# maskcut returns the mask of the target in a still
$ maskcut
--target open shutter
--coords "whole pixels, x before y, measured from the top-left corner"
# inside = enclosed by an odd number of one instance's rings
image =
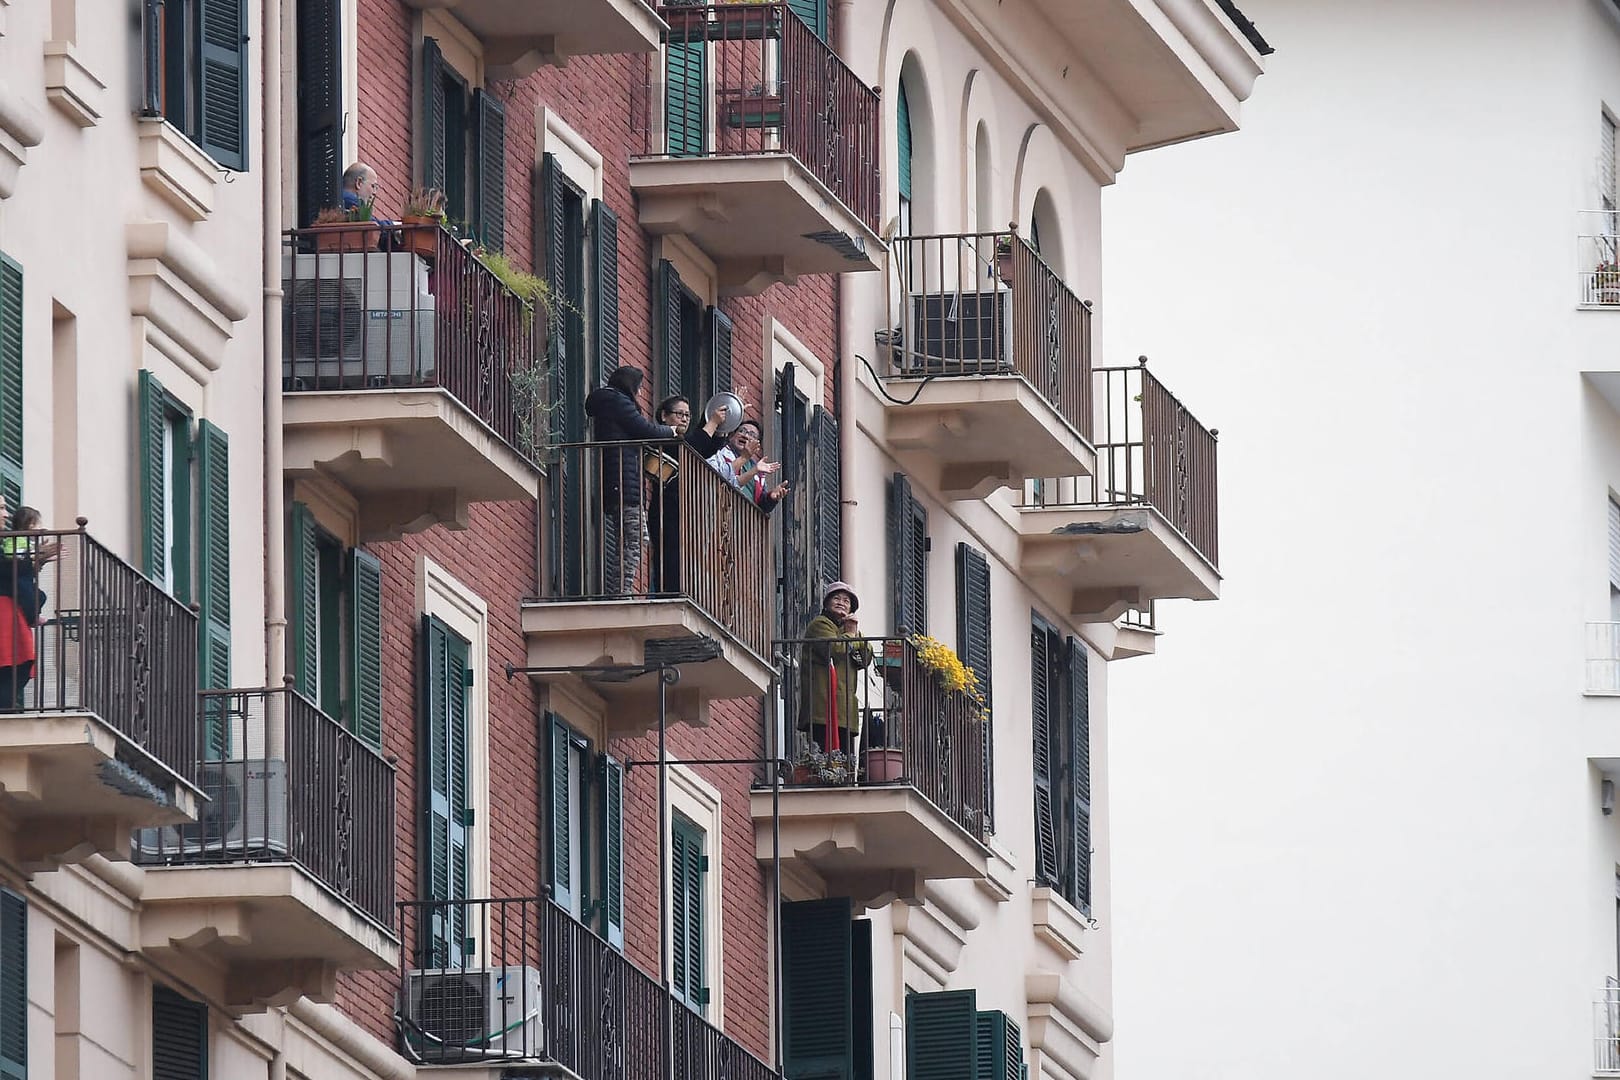
[[[912,131],[909,104],[903,80],[899,87],[897,99],[897,121],[896,130],[899,197],[910,202],[912,198]]]
[[[705,91],[707,60],[707,47],[704,41],[678,42],[672,40],[666,46],[666,153],[675,157],[703,155],[705,148]]]
[[[592,208],[591,233],[593,244],[593,266],[595,278],[591,307],[596,356],[594,368],[599,384],[603,384],[620,363],[620,329],[618,243],[618,217],[602,200],[595,200]]]
[[[674,988],[677,995],[695,1010],[701,1011],[708,999],[704,955],[705,916],[704,905],[705,879],[708,869],[703,832],[693,824],[678,816],[672,822],[671,890],[672,904],[672,935]]]
[[[26,1080],[28,1071],[27,920],[28,907],[24,898],[16,893],[0,888],[0,1078],[7,1080]]]
[[[908,995],[906,999],[906,1080],[979,1080],[976,995],[974,990],[955,990],[933,993]]]
[[[828,25],[826,0],[788,0],[788,6],[816,35],[824,40],[827,38]]]
[[[247,167],[247,0],[201,0],[197,5],[201,68],[199,122],[198,131],[201,148],[226,169],[245,171]]]
[[[991,1010],[977,1012],[975,1036],[978,1046],[978,1080],[1019,1080],[1023,1059],[1021,1033],[1018,1025],[1003,1012]]]
[[[840,433],[837,419],[829,409],[818,408],[814,422],[815,490],[816,545],[819,562],[818,572],[823,586],[842,577],[841,546],[841,503]]]
[[[422,48],[422,120],[421,147],[424,157],[421,171],[423,186],[444,190],[447,182],[446,131],[447,105],[444,84],[444,62],[442,53],[434,38],[424,38]]]
[[[1089,914],[1091,902],[1090,758],[1089,737],[1089,654],[1078,638],[1069,637],[1067,647],[1067,657],[1069,696],[1068,708],[1072,735],[1073,776],[1073,900],[1079,909]]]
[[[357,549],[351,552],[350,575],[350,620],[352,672],[349,725],[352,732],[374,749],[382,750],[382,670],[381,649],[382,627],[381,566],[379,560],[365,551]]]
[[[1050,886],[1057,883],[1058,864],[1051,750],[1051,701],[1050,686],[1051,662],[1048,633],[1045,624],[1037,618],[1031,628],[1031,715],[1033,735],[1034,810],[1037,885]]]
[[[0,492],[10,507],[22,505],[24,439],[23,426],[23,273],[20,264],[0,253]]]
[[[603,756],[600,763],[601,775],[602,840],[601,855],[602,877],[601,890],[605,936],[610,945],[622,950],[624,946],[623,886],[623,829],[622,824],[623,766],[611,757]]]
[[[907,538],[911,548],[907,561],[908,579],[905,585],[908,591],[908,610],[913,623],[913,629],[918,633],[927,633],[928,626],[927,607],[927,574],[929,545],[927,509],[913,494],[910,499],[911,523]]]
[[[657,269],[656,310],[659,316],[662,392],[665,397],[682,393],[683,374],[681,302],[683,286],[679,274],[671,262],[662,259]]]
[[[290,582],[288,593],[289,641],[295,689],[312,701],[319,701],[319,559],[313,515],[306,505],[295,501],[290,506],[288,536],[288,563]]]
[[[225,432],[204,419],[199,423],[196,441],[200,493],[199,506],[199,566],[200,646],[199,671],[202,689],[225,689],[231,685],[231,624],[228,439]]]
[[[186,998],[165,987],[154,985],[152,993],[152,1080],[206,1080],[208,1073],[208,1017],[206,1005]]]
[[[887,542],[890,554],[891,602],[891,629],[895,632],[922,632],[924,628],[913,625],[908,607],[909,591],[906,584],[911,578],[909,564],[912,548],[909,538],[912,519],[909,509],[911,498],[909,481],[903,473],[895,473],[889,486]]]
[[[847,896],[833,899],[782,903],[781,920],[783,1038],[785,1075],[793,1080],[853,1080],[853,972],[852,907]],[[870,1012],[864,1020],[870,1024]]]
[[[957,651],[964,664],[973,669],[988,702],[990,698],[992,633],[991,628],[990,571],[986,556],[968,544],[958,542],[956,566],[957,602]]]
[[[478,207],[477,230],[481,241],[488,249],[501,250],[504,246],[505,176],[506,171],[505,138],[505,112],[503,103],[483,89],[475,94],[478,165],[477,191]]]
[[[873,924],[869,918],[863,918],[852,922],[852,955],[851,1000],[853,1035],[853,1080],[874,1080],[876,1047],[874,1024]]]
[[[468,644],[438,619],[431,616],[424,617],[425,679],[425,788],[422,799],[427,837],[423,887],[427,900],[454,901],[468,898],[468,828],[470,817],[467,796],[468,767],[467,726]],[[449,902],[436,910],[431,925],[430,957],[434,966],[459,966],[471,959],[471,942],[467,940],[465,905]]]
[[[299,225],[308,226],[321,210],[338,204],[341,172],[343,102],[341,72],[341,19],[340,0],[298,0],[297,11],[298,133],[297,192]]]
[[[571,844],[570,737],[568,728],[556,715],[548,714],[549,728],[550,804],[551,812],[550,887],[552,900],[566,910],[572,910],[574,885],[571,873]]]
[[[566,180],[554,154],[544,154],[540,171],[540,233],[537,237],[537,250],[543,252],[543,272],[554,297],[560,298],[566,295],[567,245]],[[552,321],[547,353],[551,364],[554,399],[566,408],[582,407],[586,388],[569,386],[567,364],[569,319],[560,315]]]
[[[733,388],[733,361],[734,323],[730,316],[717,307],[711,307],[709,311],[710,319],[714,393],[731,392]]]
[[[144,573],[155,580],[162,576],[167,563],[168,539],[165,521],[166,487],[167,479],[164,468],[165,394],[162,385],[149,370],[141,369],[138,378],[138,391],[142,561]]]

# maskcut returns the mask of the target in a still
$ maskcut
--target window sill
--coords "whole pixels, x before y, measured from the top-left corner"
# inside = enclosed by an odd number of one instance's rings
[[[0,199],[7,198],[15,191],[18,174],[27,157],[28,148],[39,145],[43,137],[43,121],[23,100],[9,93],[4,83],[0,83]]]
[[[48,100],[73,123],[82,128],[95,126],[102,114],[97,105],[107,86],[81,63],[73,42],[58,40],[46,43],[44,50],[44,70],[46,95]]]
[[[1079,960],[1083,954],[1083,937],[1090,928],[1085,918],[1059,894],[1049,887],[1037,887],[1031,893],[1031,922],[1036,937],[1047,944],[1065,960]]]
[[[214,193],[221,168],[180,130],[162,117],[138,119],[139,161],[143,182],[189,221],[204,221],[213,211]]]

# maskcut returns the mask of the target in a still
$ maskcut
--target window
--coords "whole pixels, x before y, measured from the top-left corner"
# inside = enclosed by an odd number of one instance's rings
[[[611,757],[595,752],[587,740],[556,715],[548,714],[551,733],[547,799],[551,817],[549,883],[551,898],[619,950],[624,946],[623,894],[622,765]]]
[[[903,473],[895,473],[890,485],[888,511],[888,533],[891,579],[893,583],[891,629],[896,633],[927,633],[927,562],[929,547],[927,510],[913,494],[909,481]]]
[[[869,919],[852,920],[852,903],[847,896],[822,900],[783,903],[781,914],[784,1065],[787,1078],[814,1077],[831,1080],[871,1080],[874,1067],[872,925]]]
[[[20,894],[0,888],[0,1078],[7,1080],[26,1080],[28,1073],[28,1043],[27,946],[28,942],[27,903]]]
[[[662,396],[681,394],[693,402],[695,413],[715,392],[732,388],[734,327],[731,318],[716,307],[705,308],[701,299],[688,288],[671,261],[663,260],[658,265],[655,284],[659,341],[660,392]]]
[[[350,548],[318,525],[308,506],[294,501],[289,509],[289,644],[294,685],[299,692],[374,748],[381,749],[381,697],[382,578],[380,561],[366,551]]]
[[[935,1076],[960,1076],[983,1080],[1018,1080],[1025,1065],[1020,1027],[1002,1011],[978,1010],[975,990],[953,990],[934,993],[908,993],[906,1000],[906,1080],[927,1080]]]
[[[909,101],[905,83],[901,81],[897,98],[897,123],[898,175],[900,207],[898,236],[912,236],[913,160],[913,133]]]
[[[23,272],[19,264],[0,253],[0,492],[11,506],[22,505],[24,439],[23,434]]]
[[[170,394],[150,371],[140,371],[138,385],[140,448],[141,549],[144,573],[181,602],[197,601],[200,610],[199,673],[205,688],[226,688],[230,681],[230,577],[228,440],[224,432],[205,420],[194,422],[191,411]]]
[[[671,818],[671,899],[672,985],[674,995],[696,1012],[705,1013],[710,997],[705,958],[706,907],[705,898],[709,861],[706,847],[707,837],[704,831],[683,815],[676,813]]]
[[[156,32],[145,37],[148,49],[155,47],[158,55],[148,58],[148,71],[156,76],[156,85],[148,87],[147,106],[176,126],[224,168],[240,171],[247,169],[247,28],[247,0],[167,0],[162,5],[147,5],[149,16],[160,20]]]
[[[1036,883],[1054,889],[1077,909],[1090,914],[1090,869],[1089,653],[1076,637],[1062,638],[1053,626],[1037,615],[1031,625],[1033,762],[1035,789]]]
[[[340,0],[297,0],[296,14],[298,91],[297,96],[297,212],[300,225],[310,225],[321,209],[336,205],[342,167],[344,91],[342,76],[343,21]]]
[[[446,213],[452,222],[466,222],[483,245],[498,250],[504,246],[505,158],[504,105],[486,90],[470,90],[467,81],[447,63],[435,39],[423,38],[422,114],[424,126],[421,139],[424,154],[423,185],[441,189],[446,195]]]
[[[207,1080],[209,1027],[206,1005],[186,998],[166,987],[154,986],[152,1000],[152,1080]]]
[[[469,866],[473,819],[469,766],[472,749],[469,735],[468,690],[472,682],[468,643],[434,615],[423,617],[422,646],[422,702],[419,743],[424,759],[425,790],[419,793],[424,819],[421,895],[429,901],[456,901],[470,898]],[[446,904],[432,920],[430,940],[424,950],[435,967],[461,967],[474,960],[465,904]]]

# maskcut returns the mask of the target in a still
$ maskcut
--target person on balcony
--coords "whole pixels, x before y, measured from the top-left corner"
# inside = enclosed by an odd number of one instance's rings
[[[761,439],[761,428],[757,420],[747,419],[742,422],[724,446],[708,462],[730,483],[748,495],[756,505],[768,513],[775,510],[788,492],[789,486],[786,482],[768,488],[766,478],[780,469],[780,464],[765,460]]]
[[[798,726],[818,747],[829,753],[837,749],[852,754],[862,726],[857,691],[859,675],[872,664],[873,654],[869,645],[861,636],[855,615],[859,599],[850,584],[837,580],[826,587],[821,610],[806,627],[800,658],[801,691]]]
[[[353,218],[355,212],[364,207],[373,208],[381,187],[375,169],[357,161],[344,170],[341,180],[340,207]],[[378,217],[372,208],[370,221],[379,228],[395,226],[398,222]]]
[[[679,475],[663,482],[647,508],[648,528],[652,550],[657,553],[652,569],[651,590],[656,593],[680,593]],[[683,439],[702,458],[710,458],[726,446],[727,438],[718,432],[727,415],[725,405],[718,406],[701,426],[690,426],[693,406],[685,396],[675,395],[665,399],[658,405],[657,420],[673,429],[677,423],[687,425]]]
[[[39,574],[59,553],[59,542],[26,535],[41,530],[42,520],[39,510],[23,505],[17,509],[10,522],[11,535],[0,538],[0,710],[14,710],[24,703],[25,688],[32,677],[36,654],[34,631],[46,597],[39,587]],[[5,516],[5,501],[0,497],[0,520]]]
[[[644,512],[645,492],[642,445],[620,447],[599,447],[600,485],[605,531],[603,589],[613,595],[632,595],[647,537]],[[644,378],[643,372],[631,366],[620,366],[609,377],[605,385],[591,392],[585,403],[586,414],[593,419],[593,439],[599,443],[636,442],[677,439],[688,429],[686,419],[669,425],[652,422],[642,412],[636,400]]]

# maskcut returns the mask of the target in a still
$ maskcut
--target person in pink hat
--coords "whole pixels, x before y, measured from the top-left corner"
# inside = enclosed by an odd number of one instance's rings
[[[862,639],[855,615],[859,600],[850,584],[837,580],[826,587],[821,611],[808,624],[800,656],[802,681],[798,725],[822,750],[852,752],[862,724],[857,698],[857,672],[865,670],[874,659],[870,646]]]

